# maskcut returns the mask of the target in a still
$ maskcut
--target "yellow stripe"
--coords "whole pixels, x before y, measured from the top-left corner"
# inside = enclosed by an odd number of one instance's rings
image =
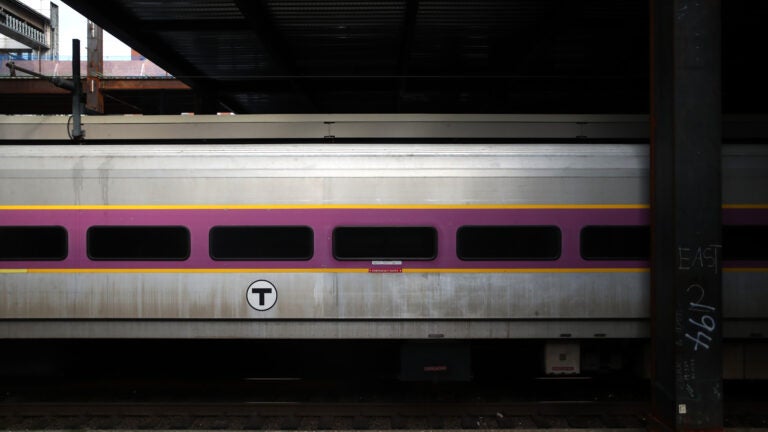
[[[27,273],[28,271],[28,269],[0,269],[0,274],[21,273]]]
[[[307,268],[274,269],[244,268],[68,268],[64,269],[46,268],[39,268],[37,269],[28,269],[28,273],[365,273],[369,271],[365,268],[337,269]]]
[[[768,209],[768,204],[723,204],[723,208],[726,209]]]
[[[746,267],[742,268],[731,267],[722,268],[724,272],[768,272],[768,267],[758,267],[750,268]]]
[[[460,268],[414,269],[404,268],[402,273],[635,273],[648,272],[649,268]]]
[[[0,210],[263,210],[346,209],[401,209],[405,210],[418,209],[567,209],[648,209],[649,205],[643,204],[312,204],[308,205],[274,204],[268,205],[262,205],[6,205],[0,206]]]

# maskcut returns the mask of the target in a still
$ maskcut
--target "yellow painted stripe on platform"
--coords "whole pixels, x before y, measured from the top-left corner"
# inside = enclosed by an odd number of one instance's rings
[[[28,273],[28,269],[0,269],[0,274],[17,273]]]
[[[258,204],[256,205],[6,205],[0,206],[0,210],[291,210],[296,209],[300,210],[309,209],[401,209],[405,210],[418,209],[648,209],[650,205],[642,204],[310,204],[306,205],[298,204],[294,205],[288,204]]]

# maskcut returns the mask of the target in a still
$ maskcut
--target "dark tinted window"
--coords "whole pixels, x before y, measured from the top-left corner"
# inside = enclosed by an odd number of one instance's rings
[[[213,260],[310,260],[313,255],[313,232],[311,228],[302,226],[219,226],[211,229],[209,235],[210,255]]]
[[[333,233],[333,247],[334,257],[340,260],[362,260],[393,259],[430,260],[436,258],[437,244],[437,234],[435,229],[431,227],[337,227]]]
[[[742,226],[730,225],[725,225],[722,231],[722,249],[723,259],[728,260],[768,260],[768,226],[762,225],[746,225]]]
[[[94,260],[184,260],[188,258],[190,253],[190,235],[187,228],[179,226],[95,226],[88,229],[87,238],[88,257]]]
[[[647,260],[650,256],[650,226],[587,226],[581,230],[581,256],[588,260]]]
[[[463,226],[457,232],[457,256],[463,260],[555,260],[559,258],[561,251],[561,233],[559,228],[555,226]]]
[[[62,260],[66,258],[68,245],[67,232],[63,227],[57,226],[6,226],[0,228],[0,260]]]

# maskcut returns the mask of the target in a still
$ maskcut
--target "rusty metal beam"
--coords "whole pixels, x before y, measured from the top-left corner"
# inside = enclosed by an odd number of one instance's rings
[[[156,90],[192,90],[189,86],[181,81],[174,79],[167,79],[163,78],[153,79],[149,78],[137,79],[112,79],[106,78],[101,80],[102,89],[106,91],[116,90],[125,91]]]
[[[86,93],[86,108],[91,113],[104,114],[104,100],[101,83],[104,69],[103,56],[103,29],[91,21],[88,21],[87,26],[88,39],[87,46],[87,70],[85,91]]]
[[[179,80],[163,78],[121,79],[115,79],[105,78],[99,81],[102,91],[131,91],[154,90],[171,90],[186,91],[191,90],[189,86]],[[46,95],[60,95],[69,94],[70,92],[56,86],[47,80],[39,79],[7,78],[5,79],[0,79],[0,94],[15,94],[22,95],[29,94]],[[83,82],[84,86],[88,84]]]

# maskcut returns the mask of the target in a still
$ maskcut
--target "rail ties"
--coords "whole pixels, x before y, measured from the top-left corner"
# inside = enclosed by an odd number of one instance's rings
[[[531,429],[608,429],[643,430],[646,426],[646,417],[649,407],[646,402],[586,403],[475,403],[415,404],[393,403],[352,403],[188,404],[112,403],[108,404],[80,403],[58,404],[8,402],[0,404],[0,430],[257,430],[460,430]],[[733,407],[731,413],[726,413],[725,427],[738,427],[765,428],[768,424],[768,415],[765,406]]]
[[[648,410],[645,404],[607,404],[487,403],[314,403],[187,404],[119,403],[100,404],[90,403],[6,403],[0,404],[0,429],[13,430],[90,429],[109,430],[121,429],[140,430],[332,430],[455,429],[478,430],[496,429],[605,428],[635,428],[644,426],[643,413]]]

